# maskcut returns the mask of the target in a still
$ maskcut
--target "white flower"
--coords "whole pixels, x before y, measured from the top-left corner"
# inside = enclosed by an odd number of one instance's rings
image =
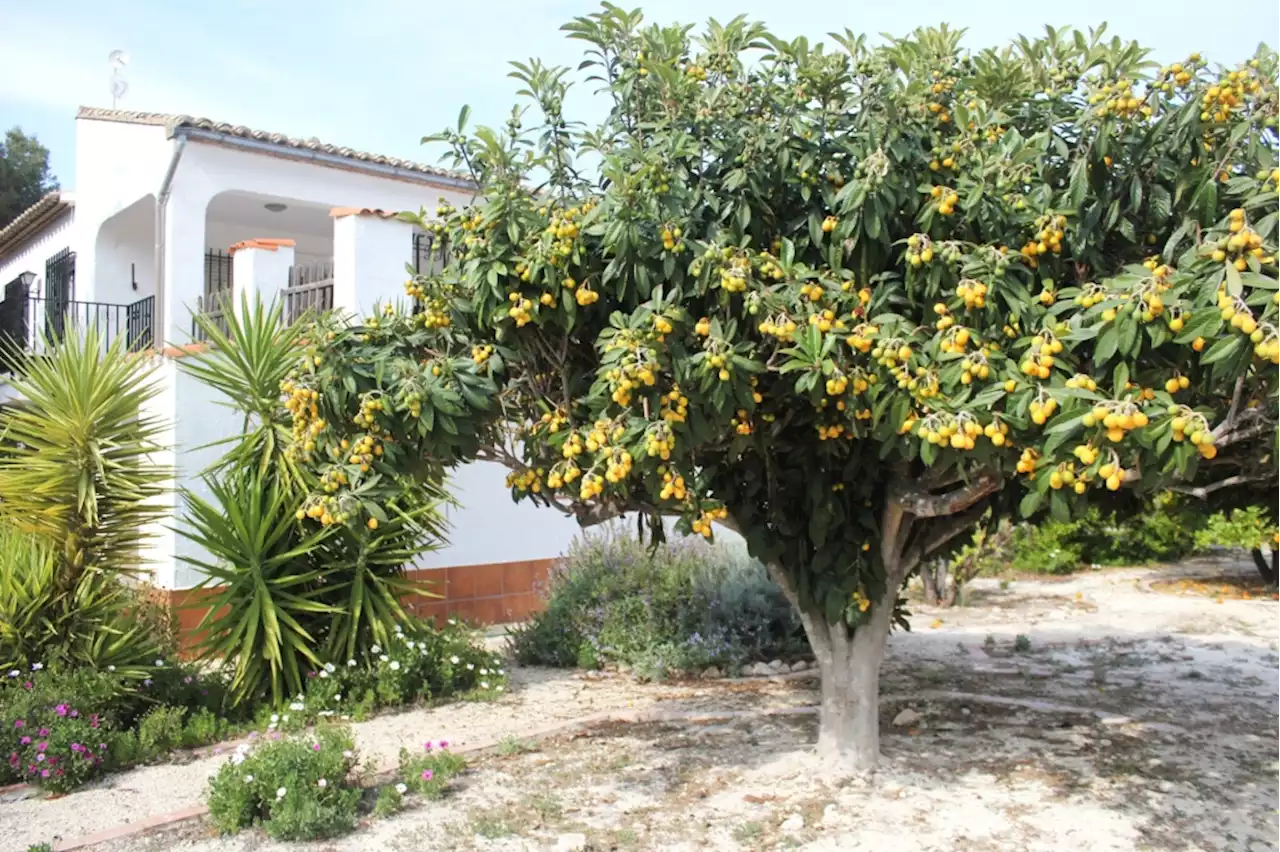
[[[270,721],[274,723],[279,721],[280,718],[278,714],[272,714],[270,718]]]
[[[279,787],[276,792],[277,799],[282,799],[286,795],[287,791],[285,787]]]
[[[107,668],[109,672],[114,672],[117,668],[113,665],[108,665],[108,667]]]
[[[327,670],[323,670],[319,672],[319,676],[322,678],[327,678],[329,677],[329,673]]]
[[[270,722],[267,727],[269,731],[273,731],[277,728],[277,723],[273,722]]]
[[[347,664],[348,667],[355,667],[357,664],[356,660],[352,659],[350,659]]]
[[[397,783],[394,788],[396,792],[402,795],[407,791],[407,786],[403,783]]]
[[[322,778],[317,781],[317,786],[323,789],[327,787],[327,779]]]
[[[230,759],[233,765],[239,765],[245,761],[246,757],[243,753],[236,752],[232,755]]]
[[[481,681],[480,684],[481,688],[486,689],[490,688],[489,687],[489,683],[486,681]]]
[[[487,668],[482,668],[478,671],[480,675],[486,675],[489,673]]]
[[[389,661],[389,656],[385,654],[383,654],[379,658],[381,662],[385,662],[384,663]]]
[[[450,662],[455,665],[459,663],[460,661],[459,657],[455,655],[450,657]]]
[[[8,675],[11,678],[17,678],[20,674],[19,670],[15,669],[9,672]]]
[[[255,777],[251,774],[244,775],[244,783],[252,783]]]
[[[371,647],[371,651],[373,654],[377,654],[381,653],[381,647],[375,644]]]
[[[409,640],[406,644],[409,649],[411,649],[415,648],[416,644],[413,640]]]
[[[31,667],[33,671],[40,671],[44,667],[42,663],[36,662],[38,663],[33,663]]]
[[[344,758],[350,759],[354,756],[354,752],[350,750],[344,750],[342,753]]]
[[[456,625],[457,623],[456,619],[450,618],[447,623],[450,625]]]
[[[397,661],[394,660],[390,662],[390,668],[394,671],[398,671],[402,665]]]
[[[474,665],[470,663],[469,662],[466,666],[467,671],[468,670],[472,670],[474,669]]]
[[[324,671],[332,673],[336,670],[336,666],[331,662],[325,664]]]
[[[289,709],[295,711],[301,711],[305,709],[305,705],[303,702],[299,702],[295,701],[289,705]]]
[[[501,668],[497,669],[497,675],[503,675],[505,674],[505,670]]]
[[[249,746],[242,743],[236,747],[235,752],[242,754],[246,754],[249,750]]]
[[[282,717],[284,722],[288,722],[290,718],[290,714],[286,714]]]
[[[500,692],[504,691],[504,687],[503,685],[499,685],[495,687],[496,692]]]
[[[323,711],[319,711],[317,715],[320,717],[324,717],[326,718],[335,715],[335,711],[329,710],[325,710]]]
[[[339,693],[334,696],[334,701],[339,703],[342,699],[342,694]]]
[[[156,659],[153,664],[157,667],[163,667],[166,662],[162,659]]]
[[[394,632],[398,635],[402,635],[403,631],[401,625],[397,624],[394,628]]]

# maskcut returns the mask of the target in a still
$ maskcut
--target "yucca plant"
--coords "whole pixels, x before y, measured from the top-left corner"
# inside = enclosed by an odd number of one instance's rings
[[[286,451],[292,442],[292,418],[283,403],[282,383],[303,354],[302,338],[324,332],[314,324],[284,325],[280,306],[242,298],[239,311],[227,316],[225,331],[204,317],[197,320],[211,346],[207,352],[183,361],[182,369],[225,396],[224,403],[244,415],[243,433],[220,442],[227,450],[203,475],[212,497],[187,493],[188,523],[181,532],[210,555],[184,559],[206,576],[200,587],[209,591],[199,605],[208,608],[198,629],[204,634],[197,651],[205,657],[222,659],[231,664],[237,700],[266,697],[277,703],[298,691],[306,672],[330,660],[364,657],[373,644],[387,645],[395,625],[407,618],[399,599],[412,594],[429,594],[405,576],[404,566],[444,539],[445,521],[438,507],[448,498],[440,487],[406,484],[400,500],[381,511],[376,525],[317,527],[301,509],[312,486]]]
[[[0,657],[8,664],[61,661],[71,665],[141,666],[156,658],[160,640],[128,619],[132,595],[121,583],[145,572],[141,556],[151,526],[162,517],[163,509],[155,499],[163,493],[170,471],[153,461],[162,423],[144,412],[154,390],[147,357],[127,351],[122,339],[105,348],[95,327],[74,332],[39,356],[10,352],[8,361],[18,366],[12,385],[19,399],[0,411],[0,542]]]
[[[212,500],[187,492],[187,526],[183,534],[206,551],[209,558],[185,557],[186,561],[206,576],[199,587],[210,592],[201,602],[209,608],[196,630],[201,637],[195,649],[202,658],[226,660],[233,671],[231,689],[238,703],[268,696],[275,704],[301,690],[306,672],[322,664],[316,632],[337,610],[322,600],[327,591],[325,582],[336,567],[319,564],[309,558],[335,530],[324,528],[304,535],[295,519],[295,496],[266,470],[252,466],[232,467],[206,478]]]

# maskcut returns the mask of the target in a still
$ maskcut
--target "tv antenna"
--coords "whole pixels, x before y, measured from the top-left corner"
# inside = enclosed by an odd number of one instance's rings
[[[129,55],[123,50],[113,50],[108,57],[108,63],[112,70],[109,83],[109,87],[112,97],[112,109],[116,108],[118,100],[122,98],[128,89],[128,84],[122,75],[122,70],[129,62]]]

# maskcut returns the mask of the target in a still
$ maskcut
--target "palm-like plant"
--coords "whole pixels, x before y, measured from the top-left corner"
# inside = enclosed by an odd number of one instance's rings
[[[226,660],[233,670],[232,690],[238,702],[269,694],[274,703],[301,690],[305,673],[321,664],[315,632],[318,616],[330,617],[336,610],[324,602],[326,569],[307,559],[330,535],[329,529],[302,535],[295,518],[295,496],[267,471],[255,466],[230,467],[219,474],[205,477],[213,499],[209,502],[192,493],[186,494],[189,527],[183,534],[208,552],[209,558],[186,557],[186,561],[207,576],[201,587],[211,592],[201,603],[209,607],[196,631],[203,636],[196,648],[202,657]]]
[[[49,349],[49,355],[24,357],[11,385],[24,400],[5,409],[0,418],[0,515],[24,531],[44,536],[61,547],[56,588],[69,593],[86,570],[112,575],[137,575],[141,569],[140,554],[150,526],[163,518],[163,507],[154,499],[163,493],[170,472],[153,461],[163,423],[144,412],[155,391],[146,357],[126,350],[122,337],[104,351],[97,329],[90,327]]]
[[[364,656],[373,644],[387,644],[394,625],[407,617],[399,600],[409,594],[428,594],[405,576],[404,566],[443,539],[445,524],[438,507],[448,497],[436,486],[406,485],[401,499],[380,515],[377,529],[340,525],[317,529],[299,510],[312,486],[286,451],[292,441],[291,418],[282,401],[281,385],[299,357],[303,335],[322,332],[314,325],[284,326],[278,305],[243,299],[239,311],[227,317],[225,332],[204,317],[197,320],[210,344],[209,352],[183,361],[182,369],[225,396],[225,403],[244,414],[243,434],[224,439],[228,451],[204,473],[211,499],[186,493],[189,527],[182,532],[210,556],[183,558],[206,576],[200,587],[209,591],[199,605],[209,607],[198,629],[204,634],[197,650],[205,657],[224,659],[233,666],[234,691],[240,701],[265,695],[277,702],[301,689],[305,672],[328,660]]]
[[[47,355],[29,356],[10,351],[7,360],[19,367],[12,384],[21,399],[0,411],[0,659],[5,667],[32,661],[142,669],[158,656],[160,641],[128,614],[137,601],[120,581],[143,572],[142,553],[151,526],[162,517],[163,507],[154,499],[163,493],[169,470],[153,461],[162,423],[144,412],[154,390],[145,356],[128,352],[122,339],[104,351],[99,333],[91,327],[47,348]]]

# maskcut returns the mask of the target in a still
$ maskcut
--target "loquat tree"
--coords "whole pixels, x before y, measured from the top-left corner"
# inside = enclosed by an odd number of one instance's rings
[[[680,532],[711,536],[717,524],[740,532],[799,611],[822,673],[819,753],[849,768],[871,768],[879,756],[878,674],[891,625],[906,623],[898,592],[911,571],[986,518],[1047,513],[1061,518],[1124,487],[1145,491],[1201,476],[1218,453],[1260,438],[1275,446],[1277,367],[1277,60],[1269,48],[1229,69],[1198,56],[1158,69],[1139,45],[1063,29],[975,53],[961,48],[961,31],[924,28],[876,47],[846,30],[826,46],[780,39],[742,18],[704,28],[644,25],[640,14],[608,6],[563,28],[587,48],[583,66],[610,111],[598,128],[571,122],[562,114],[570,72],[531,60],[512,71],[533,111],[516,108],[504,129],[465,130],[467,114],[439,137],[480,187],[474,206],[409,216],[452,251],[437,273],[409,280],[407,305],[386,305],[359,325],[325,317],[286,384],[294,417],[294,452],[317,484],[299,513],[320,522],[377,525],[397,475],[438,476],[460,462],[485,458],[510,466],[512,496],[568,512],[585,524],[635,511],[660,535],[662,515],[676,515]]]

